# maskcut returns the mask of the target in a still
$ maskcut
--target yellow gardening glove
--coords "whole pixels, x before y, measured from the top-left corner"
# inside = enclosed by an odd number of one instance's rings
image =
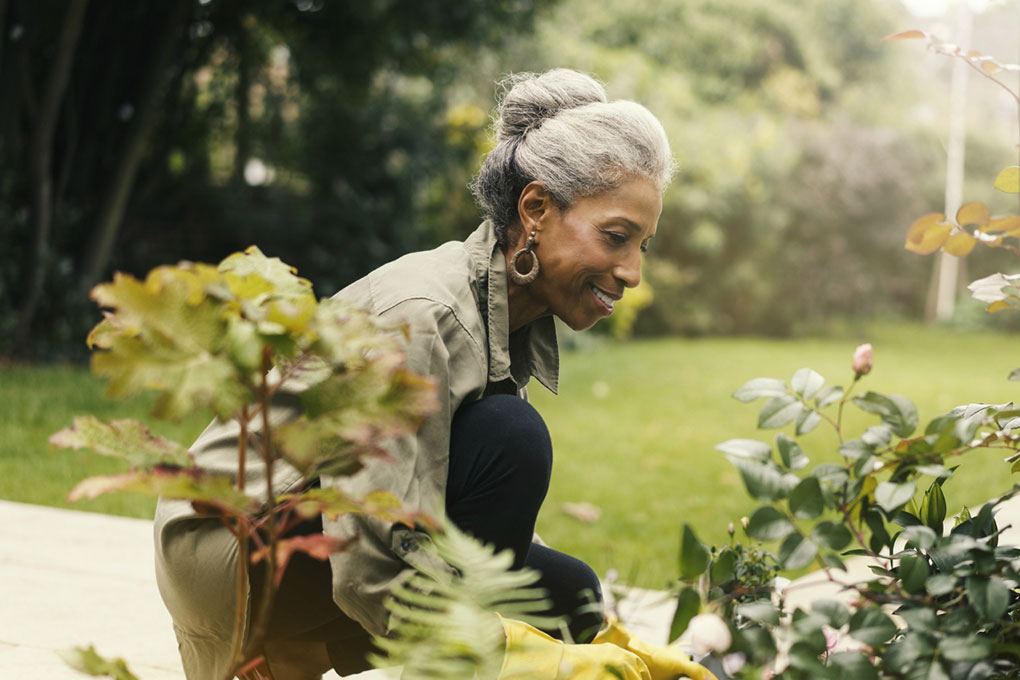
[[[717,680],[713,673],[694,661],[677,647],[651,644],[644,642],[624,629],[616,617],[610,616],[608,620],[608,626],[599,632],[591,644],[607,643],[636,654],[645,664],[650,674],[651,680],[673,680],[679,677],[688,677],[694,680]]]
[[[651,680],[648,670],[638,656],[613,645],[566,644],[553,638],[531,626],[519,621],[500,617],[507,639],[506,654],[497,680]]]

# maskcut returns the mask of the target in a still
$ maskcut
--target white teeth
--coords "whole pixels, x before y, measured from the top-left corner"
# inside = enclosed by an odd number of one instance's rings
[[[611,298],[602,291],[593,285],[591,287],[597,297],[612,311],[614,306],[614,302],[612,298]]]

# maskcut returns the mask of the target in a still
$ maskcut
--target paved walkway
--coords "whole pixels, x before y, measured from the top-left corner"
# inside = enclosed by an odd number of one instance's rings
[[[106,658],[122,657],[142,680],[182,680],[183,676],[169,617],[160,600],[153,572],[152,521],[103,515],[0,501],[0,679],[5,680],[81,680],[84,676],[69,668],[59,656],[60,651],[91,644]],[[672,613],[671,604],[664,593],[634,591],[619,605],[621,616],[648,640],[665,641]],[[363,680],[387,677],[379,670],[353,676]]]
[[[0,677],[4,680],[80,680],[83,676],[67,667],[58,653],[76,646],[93,645],[103,656],[124,658],[141,680],[183,680],[183,676],[169,617],[158,594],[153,573],[152,522],[148,521],[0,501]],[[617,605],[619,614],[633,631],[650,642],[665,643],[674,606],[666,593],[634,589]],[[811,574],[795,582],[789,593],[790,604],[804,606],[817,598],[845,597],[821,575]],[[1002,543],[1020,544],[1020,496],[1003,506],[998,516],[1000,526],[1014,525],[1003,533]],[[850,560],[852,577],[866,577],[868,567],[860,560]],[[386,678],[381,670],[352,676],[364,680]]]

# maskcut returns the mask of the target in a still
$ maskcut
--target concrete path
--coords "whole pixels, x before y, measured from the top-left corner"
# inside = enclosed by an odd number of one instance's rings
[[[92,645],[106,658],[122,657],[142,680],[180,680],[184,678],[169,617],[158,594],[153,571],[152,521],[141,520],[0,501],[0,677],[4,680],[80,680],[85,677],[68,667],[58,654],[63,650]],[[665,641],[673,609],[664,593],[635,590],[618,606],[622,618],[647,640]],[[389,677],[380,670],[352,676],[364,680]],[[325,678],[338,678],[333,672]]]

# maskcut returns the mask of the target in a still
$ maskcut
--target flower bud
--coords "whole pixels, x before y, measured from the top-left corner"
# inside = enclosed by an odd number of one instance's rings
[[[749,518],[746,516],[744,516],[740,518],[740,522],[744,530],[748,529],[749,522]]]
[[[712,652],[726,652],[732,644],[732,636],[728,627],[721,617],[715,614],[708,613],[694,616],[690,621],[688,628],[690,635],[690,643],[696,658]]]
[[[856,377],[858,378],[869,373],[873,366],[873,352],[871,343],[866,343],[857,347],[853,355],[852,363],[852,367],[855,372]]]
[[[727,529],[729,536],[733,536],[735,532],[735,527],[733,522],[729,522]]]

